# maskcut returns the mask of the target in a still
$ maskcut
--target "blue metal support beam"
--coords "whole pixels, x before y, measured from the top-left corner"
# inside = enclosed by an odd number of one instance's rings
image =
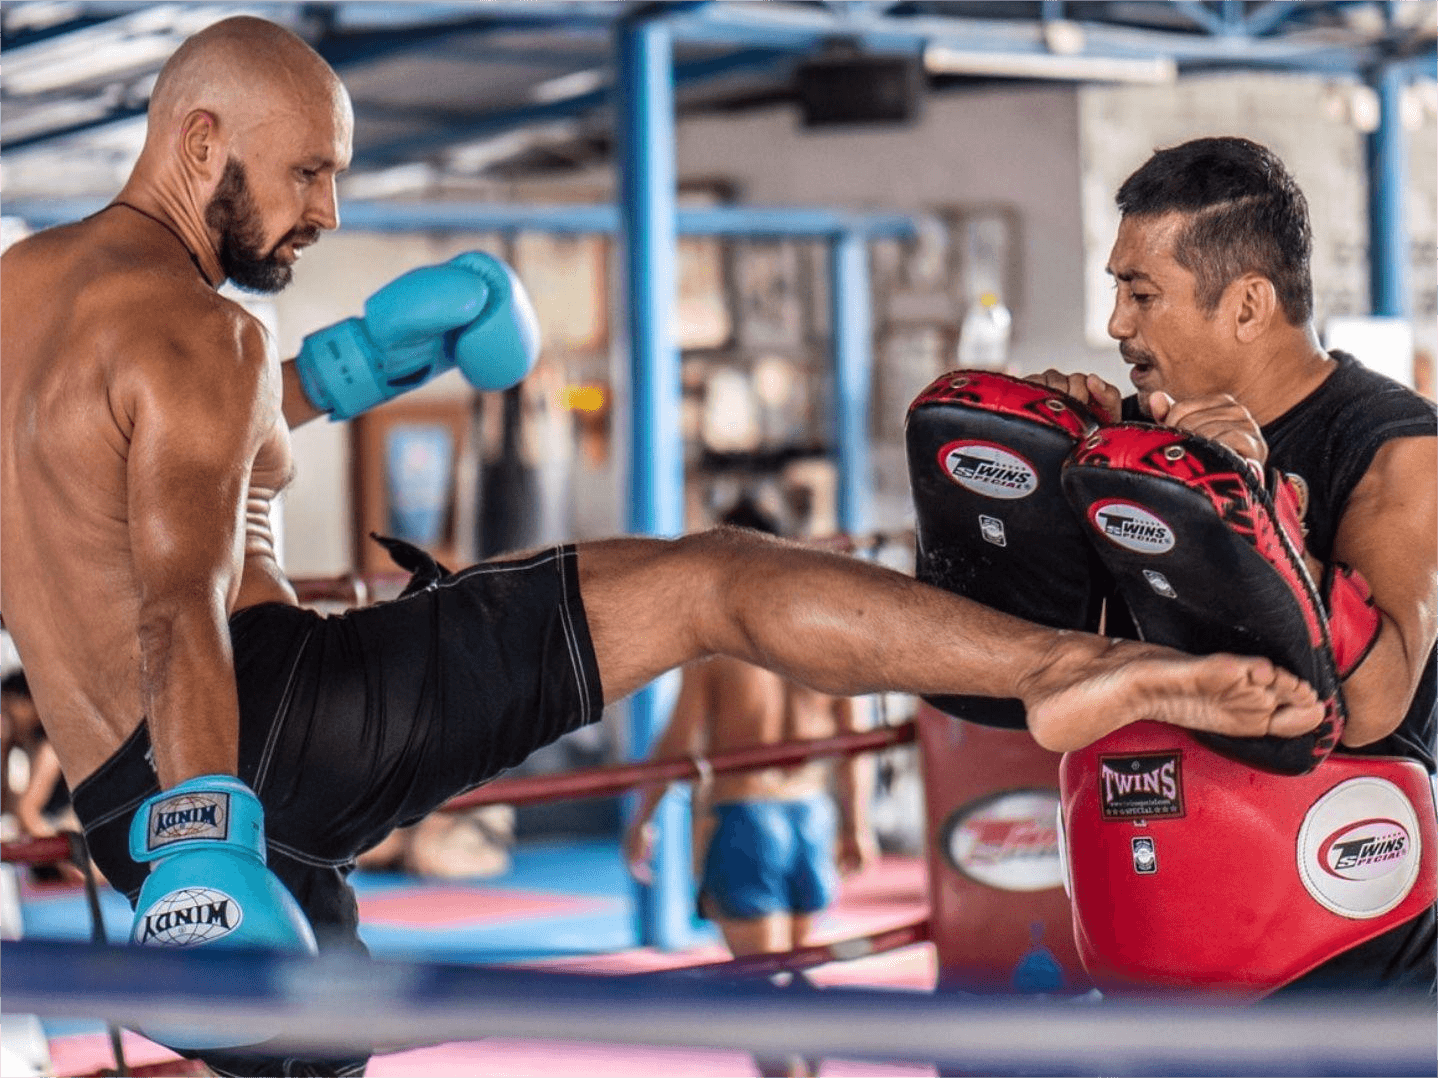
[[[846,232],[831,241],[829,262],[830,276],[830,314],[834,367],[833,396],[833,433],[838,474],[838,524],[841,531],[853,536],[869,532],[872,488],[869,447],[869,419],[872,359],[872,297],[867,244],[863,236]]]
[[[675,537],[684,531],[683,449],[680,428],[680,363],[672,323],[675,300],[677,238],[673,44],[667,24],[642,14],[619,23],[616,42],[621,125],[620,180],[631,375],[629,389],[629,531],[638,535]],[[683,949],[691,940],[691,870],[688,852],[688,813],[677,797],[667,796],[656,811],[652,886],[637,885],[637,926],[641,944],[669,950]],[[670,674],[642,689],[630,700],[628,749],[631,759],[644,759],[667,722],[677,695],[677,674]]]
[[[620,228],[620,212],[613,204],[557,205],[506,203],[396,203],[345,200],[340,207],[342,226],[346,231],[485,231],[530,230],[561,234],[616,234]],[[900,213],[861,213],[802,206],[717,206],[679,209],[675,217],[680,235],[825,239],[849,232],[868,237],[912,238],[916,230],[913,216]],[[13,200],[4,205],[5,214],[21,218],[36,229],[76,221],[104,207],[107,199],[63,199],[59,200]]]
[[[667,22],[677,41],[733,47],[726,53],[678,64],[679,80],[700,82],[735,70],[773,68],[780,79],[783,67],[839,35],[867,49],[913,53],[935,45],[960,51],[1049,56],[1050,51],[1038,20],[888,14],[889,5],[817,6],[670,2],[646,10]],[[1191,70],[1274,69],[1356,76],[1383,59],[1381,42],[1335,43],[1308,37],[1286,38],[1279,30],[1312,8],[1295,0],[1274,0],[1247,13],[1233,0],[1218,0],[1219,9],[1197,0],[1171,0],[1204,33],[1179,33],[1138,27],[1118,21],[1084,21],[1085,59],[1121,59],[1162,55]],[[442,50],[447,39],[472,43],[476,38],[512,30],[574,35],[576,39],[601,33],[625,7],[614,3],[518,3],[496,0],[481,5],[452,3],[395,5],[344,3],[328,9],[316,47],[340,69],[418,48]],[[370,167],[442,152],[456,144],[608,107],[609,91],[599,90],[554,102],[536,103],[474,115],[374,147],[358,147],[357,166]],[[104,115],[5,140],[4,150],[13,153],[92,133],[142,117],[144,106],[128,100]],[[299,25],[305,13],[301,5],[276,3],[260,5],[276,18]],[[1041,0],[1042,19],[1049,22],[1064,10],[1059,0]],[[76,4],[88,17],[104,9],[98,4]]]
[[[1290,16],[1301,11],[1302,7],[1298,0],[1269,0],[1263,6],[1249,13],[1245,22],[1249,34],[1257,38],[1278,29]]]
[[[1184,15],[1196,26],[1207,33],[1217,36],[1225,35],[1232,32],[1225,17],[1213,11],[1201,0],[1174,0],[1173,7]]]
[[[1407,317],[1411,313],[1408,259],[1408,231],[1404,205],[1407,167],[1406,138],[1401,115],[1402,97],[1406,83],[1403,70],[1386,64],[1371,75],[1370,82],[1379,95],[1381,110],[1379,126],[1367,139],[1367,153],[1369,178],[1370,268],[1370,309],[1375,316]]]

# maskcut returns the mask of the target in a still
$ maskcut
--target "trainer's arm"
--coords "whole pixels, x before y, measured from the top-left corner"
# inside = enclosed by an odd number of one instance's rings
[[[1349,716],[1342,743],[1360,747],[1393,733],[1407,712],[1438,632],[1438,551],[1433,540],[1438,531],[1438,458],[1433,437],[1413,437],[1392,440],[1383,446],[1349,499],[1335,538],[1333,557],[1365,576],[1382,619],[1382,627],[1371,652],[1343,684]]]
[[[210,316],[212,324],[190,324],[187,345],[157,341],[121,393],[132,420],[127,470],[130,553],[139,593],[138,632],[142,706],[150,728],[156,773],[163,789],[202,774],[234,773],[237,767],[238,701],[228,627],[228,606],[238,588],[242,566],[246,496],[251,466],[262,436],[279,419],[280,393],[258,324]]]

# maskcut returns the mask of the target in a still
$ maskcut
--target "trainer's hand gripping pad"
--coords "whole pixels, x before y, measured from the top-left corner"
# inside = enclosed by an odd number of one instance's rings
[[[1303,564],[1300,536],[1285,529],[1258,475],[1240,456],[1220,444],[1191,433],[1149,424],[1131,423],[1107,427],[1090,434],[1063,467],[1062,487],[1121,594],[1143,639],[1200,655],[1221,651],[1266,657],[1311,683],[1327,711],[1326,718],[1312,733],[1294,738],[1240,738],[1201,732],[1195,736],[1209,747],[1243,763],[1280,774],[1296,775],[1311,771],[1331,752],[1342,732],[1346,716],[1325,616],[1315,587]]]
[[[919,580],[1014,615],[1048,626],[1093,631],[1098,627],[1107,574],[1062,494],[1060,481],[1062,463],[1076,445],[1099,426],[1100,419],[1083,404],[1062,392],[995,372],[962,370],[944,374],[911,403],[906,422],[908,468],[916,512],[916,575]],[[1026,715],[1019,700],[953,695],[926,698],[932,705],[956,717],[989,725],[1022,729]]]

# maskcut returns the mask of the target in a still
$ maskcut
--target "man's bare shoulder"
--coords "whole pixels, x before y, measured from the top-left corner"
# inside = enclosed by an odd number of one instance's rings
[[[264,358],[264,326],[241,305],[215,292],[185,253],[148,244],[129,244],[112,229],[97,228],[87,221],[45,230],[16,243],[4,254],[4,276],[10,283],[7,297],[21,309],[34,310],[64,324],[55,328],[76,340],[88,341],[109,360],[142,366],[179,360],[188,365],[231,367],[238,362],[256,363]]]

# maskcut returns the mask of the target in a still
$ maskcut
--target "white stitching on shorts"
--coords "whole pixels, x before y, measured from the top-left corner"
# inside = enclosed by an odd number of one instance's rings
[[[299,666],[314,632],[314,626],[306,628],[305,634],[296,652],[277,711],[275,719],[271,724],[264,749],[257,767],[253,789],[257,795],[263,787],[279,735],[289,717],[289,708]]]
[[[490,573],[524,571],[542,566],[560,556],[562,548],[557,546],[545,554],[514,561],[480,563],[455,573],[437,583],[436,587],[449,587],[475,575]]]
[[[330,859],[320,858],[277,841],[272,837],[267,836],[267,850],[271,852],[277,851],[290,859],[312,867],[329,868],[341,867],[351,862],[354,858],[348,857],[336,859]]]
[[[586,723],[593,720],[591,690],[585,675],[576,632],[570,615],[566,568],[569,561],[577,558],[577,552],[572,549],[567,552],[559,551],[560,555],[558,565],[562,599],[560,610],[562,623],[574,677],[582,699],[582,714]]]
[[[148,798],[151,794],[143,794],[113,809],[97,818],[83,828],[88,839],[90,831],[96,829],[122,815],[130,813]]]

